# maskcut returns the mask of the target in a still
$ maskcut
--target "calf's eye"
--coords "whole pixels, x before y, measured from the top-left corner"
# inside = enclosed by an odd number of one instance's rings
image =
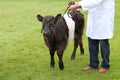
[[[50,27],[52,29],[54,29],[55,25],[53,24],[51,24]]]

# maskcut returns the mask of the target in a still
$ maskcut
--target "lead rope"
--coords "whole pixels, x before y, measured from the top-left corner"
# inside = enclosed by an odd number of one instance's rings
[[[68,17],[72,18],[70,14],[70,10],[67,9],[72,5],[70,4],[68,4],[68,5],[63,15],[67,12]],[[71,0],[69,3],[74,3],[74,0]]]

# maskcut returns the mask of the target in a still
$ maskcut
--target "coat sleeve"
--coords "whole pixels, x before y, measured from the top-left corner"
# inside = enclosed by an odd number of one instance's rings
[[[89,10],[97,6],[103,1],[105,0],[83,0],[78,3],[81,5],[83,11]]]

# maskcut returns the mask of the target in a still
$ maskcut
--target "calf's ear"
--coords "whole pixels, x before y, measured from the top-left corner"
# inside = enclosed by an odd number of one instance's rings
[[[38,21],[42,22],[43,21],[43,17],[42,16],[38,14],[37,17]]]
[[[56,24],[56,23],[60,17],[62,15],[60,14],[59,14],[55,17],[54,24]]]

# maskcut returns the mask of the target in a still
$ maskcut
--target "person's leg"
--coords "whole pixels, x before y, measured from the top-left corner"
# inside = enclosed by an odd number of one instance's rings
[[[88,38],[88,43],[90,56],[90,62],[89,66],[93,68],[98,68],[99,64],[98,54],[99,50],[99,40],[95,40],[90,38]]]
[[[110,68],[109,61],[110,50],[109,41],[108,39],[104,40],[100,40],[100,45],[101,49],[102,59],[101,67],[107,69],[109,69]]]

